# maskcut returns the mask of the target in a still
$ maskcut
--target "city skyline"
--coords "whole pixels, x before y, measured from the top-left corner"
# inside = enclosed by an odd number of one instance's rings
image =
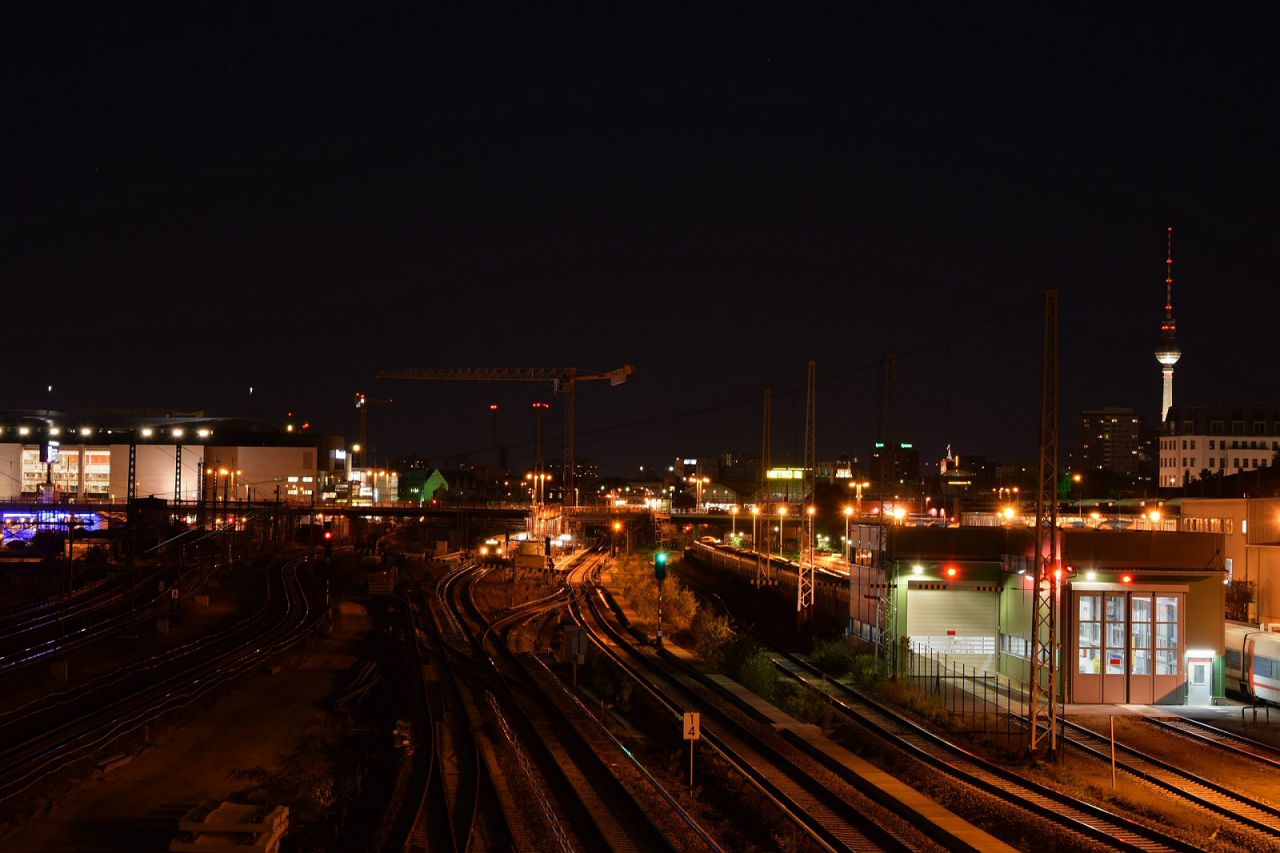
[[[19,94],[5,202],[25,239],[9,253],[2,273],[17,293],[46,293],[100,325],[48,347],[39,367],[10,378],[11,407],[54,407],[169,406],[276,420],[292,409],[335,432],[355,433],[355,391],[397,397],[396,407],[374,413],[371,432],[390,454],[483,451],[490,402],[503,405],[505,435],[532,437],[532,422],[505,418],[531,402],[531,389],[376,384],[379,368],[490,365],[637,366],[636,375],[614,394],[584,393],[577,419],[584,433],[624,423],[637,426],[597,434],[595,456],[634,457],[757,447],[759,412],[752,404],[643,425],[639,422],[775,393],[778,451],[800,457],[805,362],[818,361],[819,454],[853,452],[874,438],[879,359],[898,352],[899,420],[932,459],[946,451],[995,452],[987,436],[1008,436],[1008,456],[1031,456],[1036,432],[1038,293],[1053,288],[1062,294],[1062,409],[1131,404],[1154,422],[1160,401],[1149,371],[1164,227],[1178,228],[1179,401],[1244,402],[1278,396],[1232,366],[1266,360],[1269,284],[1276,125],[1268,104],[1270,52],[1253,27],[1207,23],[1204,29],[1116,12],[1111,39],[1068,17],[1024,33],[1019,22],[939,19],[929,27],[909,13],[796,18],[777,28],[748,10],[741,36],[726,36],[716,15],[598,11],[581,20],[462,13],[389,22],[357,16],[352,22],[214,16],[196,33],[186,9],[128,14],[97,10],[68,24],[35,18],[6,62]],[[991,326],[914,357],[903,355],[995,317]],[[661,34],[666,62],[653,66],[646,47]],[[1222,293],[1239,301],[1222,323]],[[297,50],[278,58],[281,31]],[[354,53],[329,49],[350,38]]]

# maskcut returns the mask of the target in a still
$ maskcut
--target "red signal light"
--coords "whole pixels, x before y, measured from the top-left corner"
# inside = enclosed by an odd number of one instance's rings
[[[331,540],[333,537],[332,531],[325,530],[322,537],[326,540]]]
[[[1133,578],[1130,574],[1126,574],[1121,577],[1121,582],[1125,584],[1129,584],[1133,582]]]
[[[946,567],[946,573],[948,577],[955,577],[957,573],[957,568],[953,566]]]

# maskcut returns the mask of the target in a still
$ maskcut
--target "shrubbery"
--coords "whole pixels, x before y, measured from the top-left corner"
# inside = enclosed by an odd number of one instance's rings
[[[652,565],[648,560],[636,555],[619,556],[616,566],[617,578],[629,603],[638,616],[645,621],[657,621],[658,585]],[[663,595],[663,626],[672,632],[689,628],[698,611],[698,603],[695,595],[681,584],[678,579],[669,574],[664,584]]]
[[[840,638],[826,640],[821,640],[816,643],[811,657],[814,664],[825,673],[837,677],[845,675],[853,669],[855,659],[855,655],[848,640]]]
[[[724,647],[733,637],[733,631],[727,618],[715,615],[705,610],[700,610],[692,622],[691,629],[697,650],[704,660],[716,667],[723,667]]]

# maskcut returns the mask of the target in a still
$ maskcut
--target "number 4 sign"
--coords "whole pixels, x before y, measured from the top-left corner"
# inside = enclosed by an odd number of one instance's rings
[[[695,742],[700,740],[700,712],[685,712],[683,716],[683,739],[689,742],[690,750],[689,785],[693,787],[694,761],[694,750]]]

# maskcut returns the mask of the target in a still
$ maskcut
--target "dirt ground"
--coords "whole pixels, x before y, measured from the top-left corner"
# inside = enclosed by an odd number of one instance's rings
[[[254,675],[192,721],[180,727],[103,780],[86,782],[57,802],[48,803],[44,813],[0,839],[0,848],[9,851],[165,851],[176,830],[177,819],[188,809],[204,800],[228,798],[246,784],[231,777],[233,770],[258,767],[277,770],[283,758],[295,752],[325,724],[330,695],[337,681],[346,678],[358,659],[353,647],[369,630],[369,618],[362,611],[346,614],[332,634],[320,640],[302,657],[276,674]]]

